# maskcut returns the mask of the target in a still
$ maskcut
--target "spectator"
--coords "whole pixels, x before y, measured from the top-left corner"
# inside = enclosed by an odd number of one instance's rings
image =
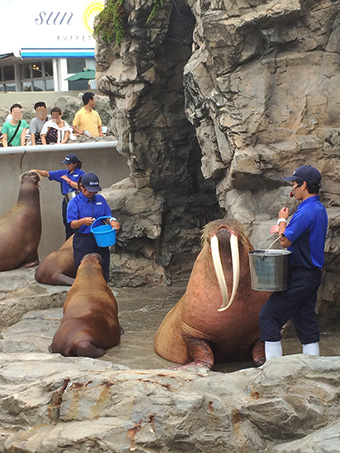
[[[14,146],[25,146],[26,133],[28,126],[27,122],[24,120],[22,120],[22,105],[16,103],[11,106],[10,111],[12,118],[10,121],[5,122],[2,128],[2,141],[3,147]]]
[[[104,135],[102,131],[102,123],[99,114],[93,109],[95,105],[95,95],[91,92],[85,92],[82,98],[84,106],[77,112],[73,121],[73,129],[76,134],[81,135],[86,135],[90,134],[95,137],[102,136]]]
[[[51,115],[47,115],[47,110],[45,102],[37,102],[34,106],[36,113],[36,117],[31,122],[29,128],[29,132],[31,136],[31,143],[33,146],[42,144],[41,137],[41,132],[44,125],[47,121],[51,119]]]
[[[51,109],[52,119],[46,122],[43,126],[41,133],[41,140],[43,145],[50,144],[56,144],[54,143],[62,144],[67,143],[70,137],[70,134],[72,130],[66,121],[62,120],[62,113],[60,107],[55,107]]]

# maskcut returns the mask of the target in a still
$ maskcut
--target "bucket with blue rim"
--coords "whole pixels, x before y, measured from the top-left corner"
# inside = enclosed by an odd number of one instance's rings
[[[101,247],[108,247],[114,245],[116,242],[116,230],[110,225],[106,223],[95,227],[94,225],[99,221],[103,221],[105,219],[109,219],[109,216],[98,217],[92,224],[91,227],[91,231],[93,234],[98,246]]]

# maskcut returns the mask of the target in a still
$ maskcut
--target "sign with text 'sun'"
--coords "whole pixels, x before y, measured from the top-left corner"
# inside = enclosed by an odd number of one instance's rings
[[[59,0],[55,2],[43,0],[35,0],[28,5],[25,3],[25,11],[20,14],[22,21],[21,28],[16,26],[16,30],[22,30],[17,38],[17,45],[14,47],[20,49],[21,58],[31,58],[94,57],[95,41],[93,37],[93,33],[94,19],[104,7],[104,0]],[[18,12],[23,6],[22,0],[5,0],[8,6],[15,8]],[[18,17],[13,8],[12,17]]]

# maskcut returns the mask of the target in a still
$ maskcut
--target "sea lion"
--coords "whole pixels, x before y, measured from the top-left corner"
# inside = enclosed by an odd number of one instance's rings
[[[182,364],[199,365],[211,368],[216,362],[239,361],[253,359],[256,365],[264,364],[265,359],[263,343],[260,342],[260,335],[258,317],[259,310],[268,298],[268,293],[251,290],[251,285],[248,252],[253,249],[240,222],[228,219],[220,219],[209,223],[204,227],[202,235],[202,249],[195,262],[185,293],[163,320],[156,333],[154,346],[157,354],[170,361]]]
[[[41,235],[41,217],[39,185],[40,176],[34,172],[28,172],[21,175],[21,185],[17,202],[14,207],[0,218],[0,271],[6,271],[16,269],[22,267],[28,268],[39,264],[38,251]]]
[[[61,285],[70,286],[73,284],[76,274],[76,270],[73,255],[73,234],[59,249],[51,253],[45,257],[36,270],[35,277],[36,281],[43,284],[52,285]]]
[[[121,331],[118,319],[118,309],[116,300],[110,288],[104,279],[101,264],[101,258],[99,254],[93,253],[84,256],[78,269],[75,280],[67,295],[63,311],[63,318],[50,346],[49,351],[55,353],[59,353],[65,356],[82,356],[94,358],[100,357],[105,354],[106,350],[118,344],[120,340]]]

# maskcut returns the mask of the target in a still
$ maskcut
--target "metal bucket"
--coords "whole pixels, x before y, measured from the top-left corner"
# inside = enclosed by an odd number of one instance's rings
[[[64,195],[65,198],[67,203],[73,198],[77,196],[79,192],[77,191],[71,191],[65,194]]]
[[[289,260],[291,252],[287,250],[255,250],[250,252],[249,251],[249,256],[251,280],[252,289],[260,291],[282,291],[286,290],[288,286],[289,270]]]

